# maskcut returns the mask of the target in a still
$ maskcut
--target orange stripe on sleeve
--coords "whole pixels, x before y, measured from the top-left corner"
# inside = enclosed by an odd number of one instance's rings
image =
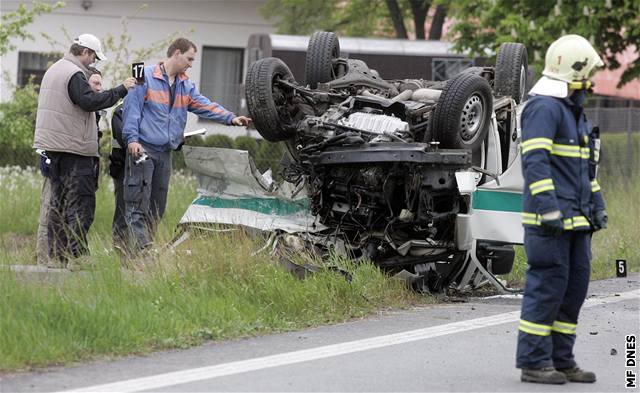
[[[146,96],[145,94],[145,100],[161,104],[168,105],[169,105],[169,96],[167,92],[163,91],[158,91],[150,89],[149,90],[148,88]]]
[[[192,99],[190,105],[195,109],[202,109],[215,113],[220,113],[224,114],[228,113],[227,111],[221,108],[214,105],[204,105]]]

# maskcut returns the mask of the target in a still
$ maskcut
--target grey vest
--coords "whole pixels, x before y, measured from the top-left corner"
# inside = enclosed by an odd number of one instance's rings
[[[94,112],[86,112],[71,101],[68,92],[68,85],[71,77],[79,71],[88,75],[88,70],[73,56],[68,54],[48,69],[45,74],[42,81],[39,94],[35,133],[33,147],[37,149],[43,149],[47,151],[64,152],[87,156],[99,156],[98,149],[98,137],[96,121]]]

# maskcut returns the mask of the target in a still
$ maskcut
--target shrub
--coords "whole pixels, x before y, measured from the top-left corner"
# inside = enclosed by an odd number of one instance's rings
[[[0,166],[17,165],[24,167],[37,164],[37,159],[33,153],[31,148],[33,140],[37,108],[38,92],[38,86],[30,83],[23,87],[16,87],[14,91],[11,99],[0,103]]]

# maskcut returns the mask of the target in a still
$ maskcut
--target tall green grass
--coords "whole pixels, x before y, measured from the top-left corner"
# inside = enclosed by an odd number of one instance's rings
[[[42,178],[38,171],[32,168],[8,167],[0,167],[0,264],[24,264],[35,263],[35,239],[38,223]],[[196,179],[182,171],[177,171],[172,174],[166,211],[158,231],[160,243],[171,240],[176,226],[189,204],[196,196]],[[96,209],[94,222],[88,234],[89,246],[92,252],[102,250],[106,247],[110,250],[111,227],[115,204],[112,178],[104,174],[100,179],[100,185],[96,195]]]
[[[351,284],[340,274],[329,271],[321,272],[300,280],[278,267],[268,255],[251,255],[260,244],[242,232],[189,241],[181,251],[159,253],[156,257],[134,261],[139,270],[131,271],[119,269],[119,258],[108,253],[96,253],[97,270],[69,275],[57,285],[44,285],[5,271],[0,272],[0,371],[76,361],[101,355],[118,355],[194,345],[206,340],[249,336],[267,332],[284,331],[361,317],[382,308],[403,306],[423,300],[404,288],[403,283],[389,279],[372,265],[346,266],[354,276]]]

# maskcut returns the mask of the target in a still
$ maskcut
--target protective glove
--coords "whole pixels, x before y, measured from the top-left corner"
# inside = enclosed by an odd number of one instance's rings
[[[597,231],[601,229],[606,229],[608,225],[608,216],[605,210],[599,210],[595,212],[593,220],[594,231]]]
[[[546,213],[541,216],[541,228],[546,234],[557,238],[561,236],[564,231],[564,226],[562,218],[562,215],[560,211],[553,211],[555,212]]]
[[[547,234],[556,238],[561,236],[564,231],[564,227],[562,219],[558,218],[559,219],[547,220],[548,221],[541,220],[541,226],[542,230]]]

